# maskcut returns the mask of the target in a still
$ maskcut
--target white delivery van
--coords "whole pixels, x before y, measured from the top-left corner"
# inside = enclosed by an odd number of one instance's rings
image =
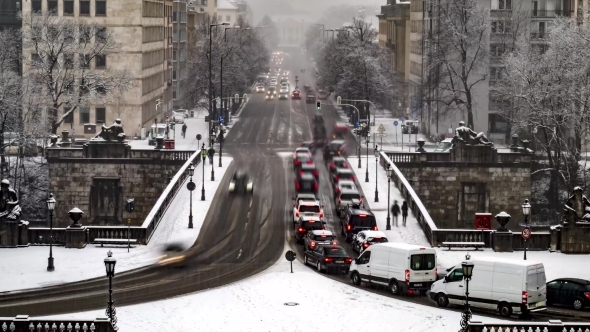
[[[471,281],[469,283],[469,303],[471,307],[496,310],[504,317],[509,317],[513,314],[525,314],[538,311],[546,310],[546,281],[544,267],[542,263],[521,260],[503,259],[488,257],[469,260],[474,264]],[[433,283],[429,295],[440,307],[445,307],[449,304],[456,305],[464,305],[466,287],[460,263],[449,271],[445,278]]]
[[[412,292],[415,290],[425,293],[430,287],[437,277],[437,268],[436,251],[433,249],[411,244],[390,242],[375,244],[369,247],[356,259],[351,263],[349,275],[354,285],[360,285],[362,281],[370,283],[388,286],[390,290],[393,294],[399,294],[403,291]]]

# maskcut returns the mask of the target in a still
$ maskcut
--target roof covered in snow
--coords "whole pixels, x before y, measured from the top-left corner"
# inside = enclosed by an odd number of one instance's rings
[[[228,0],[219,0],[218,3],[217,9],[228,10],[237,10],[238,8]]]

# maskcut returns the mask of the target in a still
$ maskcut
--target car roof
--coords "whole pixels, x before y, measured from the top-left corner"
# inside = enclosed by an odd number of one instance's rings
[[[340,194],[357,194],[361,195],[359,191],[356,189],[342,189],[340,192]]]
[[[308,201],[302,200],[304,201],[300,201],[300,205],[307,206],[318,206],[320,205],[319,201],[315,200],[316,201]]]
[[[549,282],[558,281],[564,281],[577,283],[585,285],[590,285],[590,280],[581,279],[577,278],[560,278],[556,279]]]
[[[346,251],[341,245],[329,244],[320,244],[319,246],[323,248],[329,248],[327,249],[338,248],[344,250],[346,253]]]
[[[354,171],[349,168],[337,168],[336,171],[336,173],[345,173],[354,174]]]
[[[351,206],[350,209],[353,215],[359,215],[364,214],[374,216],[372,212],[364,208],[355,208]]]
[[[300,166],[302,167],[300,168],[305,169],[317,169],[317,168],[315,164],[304,164]]]
[[[310,151],[309,148],[305,147],[300,147],[302,146],[298,147],[295,150],[295,152],[298,152],[300,150],[307,150],[308,152]],[[308,142],[314,142],[312,141],[305,141]]]
[[[312,175],[308,173],[305,173],[300,176],[300,179],[305,180],[314,180],[315,182],[315,177]]]
[[[356,184],[355,182],[351,180],[344,179],[340,181],[336,184],[339,186],[344,185],[354,185],[356,188]]]
[[[311,199],[318,201],[317,200],[316,196],[314,194],[306,193],[301,193],[296,196],[296,200]]]
[[[347,162],[346,158],[338,156],[336,156],[332,158],[332,161],[342,161]]]
[[[335,145],[340,145],[345,144],[345,140],[334,140],[330,142],[330,145],[334,144]]]
[[[331,231],[327,230],[314,230],[310,232],[314,235],[321,235],[332,236],[334,235]]]
[[[387,238],[386,234],[385,233],[381,231],[369,230],[365,230],[360,232],[364,233],[367,237],[372,238]]]
[[[321,217],[320,219],[319,214],[307,213],[303,213],[300,217],[301,220],[304,221],[314,221],[321,222]]]

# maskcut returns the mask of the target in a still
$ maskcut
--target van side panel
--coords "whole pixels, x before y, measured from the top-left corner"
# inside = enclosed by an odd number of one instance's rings
[[[495,264],[493,278],[492,293],[493,299],[496,303],[505,302],[512,306],[514,311],[518,311],[517,307],[520,307],[522,296],[522,287],[523,281],[526,277],[522,266],[501,262],[496,262]]]
[[[475,307],[490,309],[495,309],[497,305],[493,303],[492,296],[492,285],[494,265],[493,263],[483,262],[476,262],[474,265],[472,278],[469,283],[469,290],[470,304]]]
[[[391,252],[389,262],[388,279],[394,279],[404,281],[405,266],[408,259],[407,251],[391,248]]]
[[[372,246],[371,256],[370,260],[369,267],[371,278],[371,282],[385,283],[386,285],[388,275],[390,250],[387,248],[379,248],[376,246]]]

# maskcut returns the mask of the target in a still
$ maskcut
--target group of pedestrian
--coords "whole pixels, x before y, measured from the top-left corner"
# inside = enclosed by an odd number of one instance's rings
[[[403,225],[405,228],[408,214],[408,205],[406,201],[403,201],[401,208],[398,204],[397,200],[395,200],[394,203],[391,208],[391,212],[394,218],[394,223],[397,228],[398,226],[398,216],[401,211]]]

